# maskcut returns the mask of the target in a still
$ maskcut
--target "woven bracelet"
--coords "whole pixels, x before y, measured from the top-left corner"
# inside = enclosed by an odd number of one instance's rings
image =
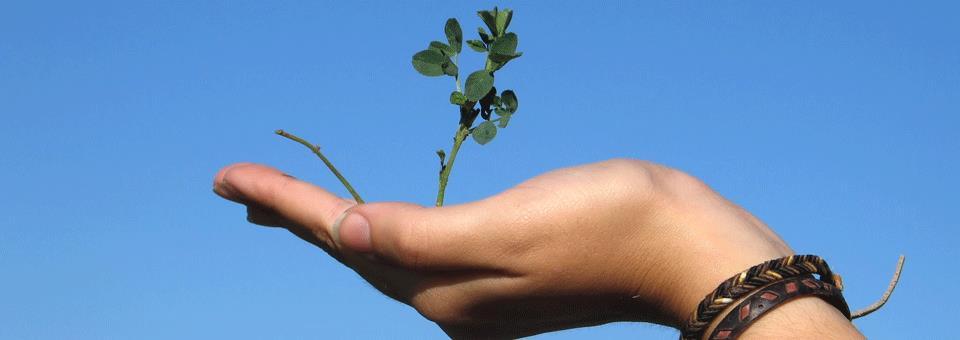
[[[823,259],[814,255],[792,255],[786,257],[770,260],[750,268],[724,281],[701,301],[689,320],[681,330],[681,340],[698,340],[702,338],[704,330],[717,316],[731,304],[758,289],[771,283],[785,279],[810,274],[818,274],[822,282],[828,283],[842,291],[842,281],[839,275],[835,275]],[[849,310],[844,314],[849,318]]]
[[[784,303],[800,297],[809,296],[816,296],[831,304],[849,318],[849,308],[844,299],[840,289],[829,283],[818,281],[811,274],[778,281],[755,292],[734,307],[717,325],[708,338],[712,340],[720,340],[737,339],[755,320]]]

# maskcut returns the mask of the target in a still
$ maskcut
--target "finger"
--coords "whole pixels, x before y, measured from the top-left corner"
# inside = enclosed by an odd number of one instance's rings
[[[505,263],[498,231],[485,223],[488,219],[481,202],[441,208],[430,208],[404,203],[372,203],[359,206],[351,210],[336,229],[342,246],[357,252],[370,253],[381,259],[415,270],[442,270],[472,268],[500,269]]]
[[[247,206],[247,220],[249,222],[263,226],[274,227],[281,227],[293,225],[294,223],[281,217],[272,211],[252,204]]]
[[[239,194],[230,191],[230,189],[224,182],[225,174],[235,167],[251,165],[253,163],[235,163],[220,169],[215,176],[213,183],[213,190],[215,193],[223,198],[236,202],[241,203],[233,197]]]
[[[270,213],[274,215],[263,223],[269,225],[279,224],[289,228],[300,237],[312,242],[308,237],[314,237],[330,247],[334,246],[331,230],[334,223],[353,203],[338,197],[318,187],[298,180],[270,167],[248,163],[240,163],[222,169],[215,178],[214,191],[225,198],[254,208],[255,218],[264,217]]]

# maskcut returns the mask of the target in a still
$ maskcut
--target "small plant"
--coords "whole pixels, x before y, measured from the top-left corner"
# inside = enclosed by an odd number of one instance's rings
[[[480,145],[488,144],[497,134],[498,129],[506,128],[518,106],[517,95],[511,90],[505,90],[499,94],[494,86],[495,74],[513,59],[520,57],[522,53],[516,51],[519,39],[515,33],[507,31],[513,14],[510,9],[497,10],[496,6],[493,10],[478,11],[478,15],[482,20],[489,32],[482,27],[478,27],[479,40],[469,40],[465,42],[474,52],[487,53],[484,68],[468,74],[462,87],[458,58],[462,51],[463,39],[461,26],[455,18],[448,19],[444,27],[447,43],[432,40],[426,49],[413,55],[412,62],[414,69],[421,74],[432,77],[450,76],[454,78],[455,90],[450,94],[449,101],[459,110],[459,123],[449,155],[442,149],[435,151],[440,159],[439,184],[436,206],[442,206],[447,183],[460,147],[469,135]],[[347,180],[321,152],[320,147],[283,130],[276,130],[277,134],[302,144],[316,154],[341,182],[359,204],[364,202]],[[483,121],[474,125],[478,117]]]

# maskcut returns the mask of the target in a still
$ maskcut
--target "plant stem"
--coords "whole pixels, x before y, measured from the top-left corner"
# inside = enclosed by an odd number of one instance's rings
[[[457,92],[461,92],[461,82],[459,76],[459,70],[458,73],[455,77],[456,86],[456,90]],[[455,54],[453,60],[453,64],[459,67],[458,62],[457,62],[459,54]]]
[[[879,309],[887,302],[898,283],[903,267],[905,260],[905,256],[900,254],[896,269],[887,289],[883,294],[879,300],[867,307],[856,311],[851,314],[851,319],[859,318],[867,315]]]
[[[321,152],[319,146],[311,143],[302,138],[289,133],[281,129],[275,131],[276,134],[284,137],[299,143],[311,150],[314,154],[318,156],[321,160],[328,168],[339,180],[350,193],[358,204],[363,204],[364,202],[360,196],[347,180],[325,156]]]
[[[436,206],[439,207],[443,205],[446,186],[458,152],[462,144],[470,132],[469,124],[460,123],[454,139],[454,143],[446,165],[444,165],[440,173],[439,182],[439,188],[436,202]]]

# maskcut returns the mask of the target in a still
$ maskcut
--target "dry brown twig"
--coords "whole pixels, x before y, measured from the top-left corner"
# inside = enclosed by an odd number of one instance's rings
[[[886,290],[878,301],[862,309],[856,311],[851,314],[851,319],[859,318],[870,314],[879,309],[887,302],[898,283],[905,261],[905,255],[900,255],[895,272]]]

